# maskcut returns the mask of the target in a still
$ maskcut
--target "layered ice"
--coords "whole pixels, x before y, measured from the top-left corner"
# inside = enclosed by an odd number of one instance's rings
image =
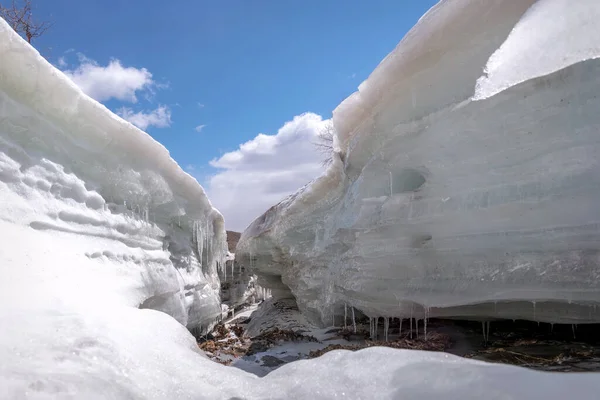
[[[204,333],[221,316],[220,285],[217,270],[224,265],[226,250],[224,223],[221,215],[211,204],[200,185],[171,159],[167,150],[148,135],[113,114],[103,106],[87,97],[60,72],[49,65],[34,49],[23,44],[3,21],[0,26],[0,218],[3,224],[0,256],[2,291],[15,291],[14,303],[35,299],[41,287],[73,285],[82,291],[80,301],[100,305],[111,300],[112,292],[124,289],[127,305],[164,311],[192,330]],[[40,243],[48,243],[43,260],[48,281],[39,282],[38,270],[24,271],[20,278],[29,280],[25,300],[10,278],[15,273],[12,259],[40,252]],[[94,295],[93,280],[85,283],[73,277],[98,269],[107,276],[113,274],[115,278],[108,286],[101,287],[103,294]],[[62,275],[53,270],[63,263],[66,248],[74,269]],[[16,228],[23,233],[20,241],[9,247],[6,239],[14,236]]]
[[[0,361],[0,399],[314,399],[347,398],[491,399],[520,398],[553,400],[575,395],[592,399],[600,388],[596,374],[556,375],[466,360],[444,354],[376,348],[355,352],[333,351],[320,358],[286,365],[263,379],[210,361],[200,350],[185,326],[202,334],[220,317],[219,280],[227,256],[222,216],[211,205],[199,184],[177,166],[163,147],[86,96],[0,20]],[[268,230],[262,229],[261,247],[250,245],[251,267],[263,272],[258,281],[264,294],[271,285],[275,296],[314,290],[314,298],[303,303],[317,307],[323,292],[318,282],[323,271],[328,271],[328,261],[317,254],[331,254],[331,260],[340,259],[346,239],[358,231],[338,228],[351,214],[344,214],[341,201],[353,189],[346,175],[349,165],[360,166],[360,152],[343,151],[328,174],[272,211],[254,225],[255,239],[247,232],[245,242],[257,244],[259,227],[275,226],[278,232],[293,231],[310,258],[297,259],[299,247],[271,247],[267,258],[266,244],[274,243]],[[436,32],[436,26],[453,26],[456,16],[465,13],[479,22],[480,0],[442,2],[420,22],[421,30]],[[578,64],[581,99],[595,105],[592,95],[594,63]],[[516,1],[488,1],[496,15],[518,20]],[[553,78],[543,85],[561,98],[566,96],[560,88],[573,86],[572,78],[567,73],[561,87]],[[324,284],[332,289],[330,299],[323,299],[324,308],[335,303],[341,287],[326,273]],[[319,215],[330,215],[319,228],[305,216],[310,207]],[[572,125],[575,139],[592,123],[584,119]],[[364,135],[347,131],[337,144],[346,149],[350,140]],[[471,111],[473,118],[490,104],[483,101]],[[360,285],[366,284],[380,269],[369,269]],[[312,281],[306,282],[306,266],[316,272]],[[545,125],[552,134],[557,119],[549,119]],[[551,105],[545,110],[551,117],[557,110]],[[371,249],[365,246],[364,259],[368,260]],[[282,280],[282,266],[291,271]],[[544,99],[531,89],[533,99]],[[330,252],[319,250],[326,242]],[[585,108],[581,118],[590,118]],[[570,291],[570,281],[561,283]],[[499,100],[498,107],[510,107]],[[458,113],[452,123],[460,123]]]
[[[247,267],[242,264],[236,262],[234,253],[228,252],[226,259],[225,267],[220,270],[219,275],[221,286],[221,301],[227,308],[227,313],[233,313],[236,308],[240,308],[247,304],[253,304],[262,298],[260,289],[256,283],[256,278]]]
[[[320,177],[261,216],[245,231],[238,246],[238,259],[252,266],[262,284],[273,289],[274,295],[295,298],[301,310],[315,322],[329,324],[350,306],[371,317],[439,317],[472,319],[517,318],[558,323],[600,323],[600,248],[600,190],[600,113],[600,29],[597,23],[600,5],[596,0],[484,1],[442,1],[429,11],[361,86],[333,112],[336,146],[331,167]]]

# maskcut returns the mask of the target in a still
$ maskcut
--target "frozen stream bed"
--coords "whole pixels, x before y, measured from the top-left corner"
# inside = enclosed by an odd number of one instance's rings
[[[517,365],[535,370],[561,372],[600,372],[600,325],[562,325],[540,324],[524,321],[495,321],[488,324],[475,322],[437,319],[429,321],[427,332],[414,321],[402,320],[379,321],[376,340],[370,337],[375,331],[366,319],[352,321],[350,315],[345,324],[323,328],[317,328],[306,321],[292,301],[269,299],[259,305],[252,305],[235,317],[225,321],[200,345],[214,361],[246,371],[259,376],[264,376],[282,366],[296,361],[315,358],[335,349],[357,350],[375,346],[433,351],[439,351],[467,358],[503,364]]]

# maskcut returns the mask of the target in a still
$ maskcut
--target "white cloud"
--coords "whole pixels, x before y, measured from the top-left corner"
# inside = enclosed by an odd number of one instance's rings
[[[199,125],[195,127],[195,131],[199,133],[207,126],[204,124],[200,125]]]
[[[253,139],[241,145],[238,150],[227,153],[219,158],[211,161],[209,165],[222,170],[208,180],[207,190],[212,202],[224,215],[227,229],[242,231],[257,217],[284,198],[320,174],[323,169],[322,156],[314,146],[318,134],[327,123],[321,116],[311,113],[305,113],[288,122],[274,135],[259,134]]]
[[[65,70],[64,73],[87,94],[91,97],[99,101],[105,101],[113,98],[134,103],[137,102],[136,92],[143,91],[147,94],[152,92],[153,88],[165,86],[156,83],[152,79],[152,75],[146,68],[124,67],[118,59],[114,59],[109,62],[107,66],[101,66],[96,62],[80,54],[79,59],[80,64],[75,69],[69,70]],[[66,60],[62,57],[62,61],[66,64]],[[59,59],[59,67],[61,63],[61,59]]]
[[[145,131],[150,126],[154,126],[160,128],[168,127],[171,123],[171,110],[166,106],[159,106],[158,108],[147,113],[142,111],[138,112],[134,112],[132,109],[125,107],[120,108],[117,112],[122,118],[130,122]]]
[[[60,68],[65,68],[68,64],[65,58],[66,57],[59,57],[57,61],[57,66]]]
[[[197,107],[201,109],[205,107],[205,105],[199,102],[196,104],[199,106]]]

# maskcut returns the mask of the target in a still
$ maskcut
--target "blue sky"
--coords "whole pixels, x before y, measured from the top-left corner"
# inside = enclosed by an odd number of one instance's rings
[[[435,1],[429,0],[334,0],[312,0],[301,2],[269,0],[193,1],[121,0],[35,1],[38,18],[49,17],[55,24],[48,33],[33,43],[50,61],[68,73],[90,95],[142,128],[167,147],[176,161],[200,181],[217,207],[224,213],[228,228],[241,230],[263,211],[320,173],[319,156],[309,144],[339,103],[350,95]]]

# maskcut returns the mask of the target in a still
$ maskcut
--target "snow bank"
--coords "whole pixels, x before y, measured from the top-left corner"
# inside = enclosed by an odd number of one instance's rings
[[[371,348],[356,353],[332,352],[319,359],[287,365],[263,379],[211,362],[200,351],[184,325],[203,333],[220,315],[218,270],[226,254],[223,218],[210,204],[199,184],[177,166],[163,147],[86,96],[0,21],[0,327],[0,399],[326,399],[343,396],[355,399],[417,397],[421,399],[522,398],[562,399],[568,394],[591,398],[599,389],[597,376],[584,374],[555,375],[464,360],[446,355]]]
[[[600,19],[600,2],[588,1],[582,6],[572,7],[573,2],[568,0],[545,0],[537,3],[528,11],[515,27],[505,42],[490,58],[485,68],[486,75],[478,80],[476,90],[475,99],[484,99],[517,84],[539,76],[547,75],[580,61],[597,58],[600,54],[600,29],[595,22]]]
[[[212,206],[200,185],[171,159],[166,149],[146,134],[85,95],[64,75],[49,64],[32,48],[28,46],[2,21],[0,25],[0,178],[0,219],[7,227],[0,233],[4,249],[0,253],[0,262],[3,266],[1,280],[4,290],[22,292],[7,275],[18,274],[12,258],[40,254],[39,242],[52,241],[42,261],[49,277],[42,285],[57,287],[83,284],[72,276],[87,276],[87,271],[102,270],[102,293],[92,300],[96,304],[116,302],[164,311],[191,329],[205,331],[221,314],[217,269],[224,263],[226,248],[223,218]],[[11,247],[4,247],[16,228],[27,228],[31,235]],[[65,274],[54,273],[53,268],[63,267],[66,248],[73,265]],[[91,295],[91,287],[82,286],[79,301],[84,303]],[[26,288],[36,286],[37,271],[32,271]],[[112,299],[114,292],[123,292],[122,298]],[[36,291],[28,289],[35,299]],[[32,300],[28,297],[17,302]]]
[[[600,73],[600,30],[597,25],[600,4],[593,0],[488,1],[456,0],[443,1],[431,9],[359,88],[333,112],[338,148],[333,165],[320,177],[258,218],[244,233],[238,245],[237,258],[258,273],[259,283],[272,289],[275,296],[295,298],[301,310],[313,321],[325,324],[342,315],[345,303],[371,317],[399,317],[518,318],[559,323],[600,322],[600,254],[595,243],[600,240],[599,207],[600,145],[598,141]]]

